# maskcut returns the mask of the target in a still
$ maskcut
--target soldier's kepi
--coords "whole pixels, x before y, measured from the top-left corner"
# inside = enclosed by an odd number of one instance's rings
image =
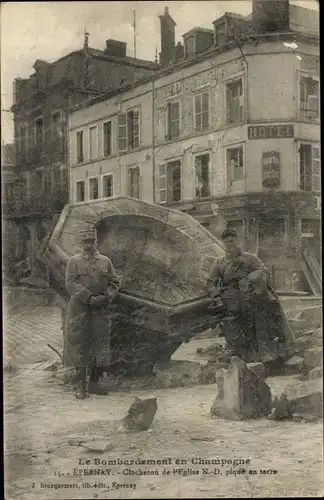
[[[82,251],[68,260],[66,271],[66,288],[70,298],[67,313],[67,330],[66,365],[76,367],[78,384],[76,395],[77,398],[85,399],[87,392],[86,381],[87,369],[89,372],[88,392],[95,394],[106,394],[98,382],[101,375],[110,365],[110,342],[111,328],[110,305],[118,293],[119,281],[111,261],[108,257],[100,254],[97,247],[97,234],[95,229],[80,232]]]

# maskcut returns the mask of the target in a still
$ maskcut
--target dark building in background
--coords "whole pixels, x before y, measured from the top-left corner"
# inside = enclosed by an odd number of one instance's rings
[[[131,83],[154,73],[160,66],[155,63],[126,56],[126,43],[110,39],[106,41],[106,48],[102,50],[93,49],[88,46],[88,34],[86,34],[83,49],[75,51],[52,63],[37,59],[34,65],[35,72],[28,78],[17,78],[14,82],[14,92],[12,109],[14,120],[14,132],[16,152],[14,174],[6,184],[6,196],[2,203],[4,224],[3,229],[5,234],[10,232],[14,251],[6,252],[10,258],[10,268],[13,275],[18,279],[23,276],[33,276],[37,274],[36,257],[37,247],[50,229],[68,200],[68,190],[66,109],[85,102],[93,97]]]

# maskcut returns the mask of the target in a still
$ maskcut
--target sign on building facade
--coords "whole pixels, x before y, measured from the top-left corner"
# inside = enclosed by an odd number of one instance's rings
[[[252,126],[248,127],[248,139],[269,139],[290,138],[294,138],[294,126],[295,125],[291,124],[280,125],[258,126]]]
[[[262,156],[263,180],[263,187],[269,187],[274,188],[280,186],[280,153],[277,151],[271,151],[267,152],[264,152]]]

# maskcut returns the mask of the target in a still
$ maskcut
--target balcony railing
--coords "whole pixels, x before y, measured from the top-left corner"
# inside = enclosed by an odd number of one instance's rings
[[[49,214],[53,212],[60,212],[68,201],[68,190],[64,187],[57,188],[50,192],[37,193],[21,199],[13,198],[2,201],[2,206],[3,214],[7,216],[15,216],[42,215]]]

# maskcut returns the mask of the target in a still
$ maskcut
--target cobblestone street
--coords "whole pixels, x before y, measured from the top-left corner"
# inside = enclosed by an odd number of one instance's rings
[[[16,373],[6,373],[5,378],[5,434],[7,499],[29,500],[62,498],[62,490],[53,488],[45,489],[41,484],[78,484],[77,489],[69,488],[68,498],[138,498],[139,493],[142,498],[191,498],[236,497],[317,496],[320,492],[322,469],[322,423],[291,422],[279,423],[265,419],[249,422],[234,422],[210,418],[209,411],[217,390],[215,384],[190,388],[168,389],[114,392],[107,397],[94,396],[84,401],[76,401],[72,390],[60,384],[51,372],[44,372],[44,358],[56,360],[56,355],[46,348],[47,342],[59,349],[61,344],[60,311],[54,308],[36,308],[32,311],[26,311],[6,322],[6,357],[10,356],[12,363],[19,365]],[[80,459],[98,457],[106,459],[157,459],[169,457],[175,462],[177,457],[188,461],[184,469],[200,470],[200,475],[172,475],[167,478],[162,473],[163,467],[158,467],[159,476],[125,476],[114,466],[112,478],[98,478],[102,485],[94,489],[81,488],[82,482],[93,478],[74,477],[70,475]],[[147,432],[128,434],[117,432],[114,422],[124,416],[134,396],[147,397],[152,395],[158,397],[158,411],[151,429]],[[192,457],[205,458],[237,458],[250,459],[252,469],[277,470],[277,475],[236,476],[228,471],[236,467],[222,467],[222,476],[201,476],[201,466],[191,465]],[[108,451],[103,454],[94,454],[81,447],[71,445],[71,437],[89,435],[109,444]],[[292,377],[278,377],[267,380],[275,395],[279,394],[283,387],[294,381]],[[112,481],[125,484],[136,484],[136,489],[122,488],[117,491]],[[64,473],[62,477],[55,476],[58,470]]]

